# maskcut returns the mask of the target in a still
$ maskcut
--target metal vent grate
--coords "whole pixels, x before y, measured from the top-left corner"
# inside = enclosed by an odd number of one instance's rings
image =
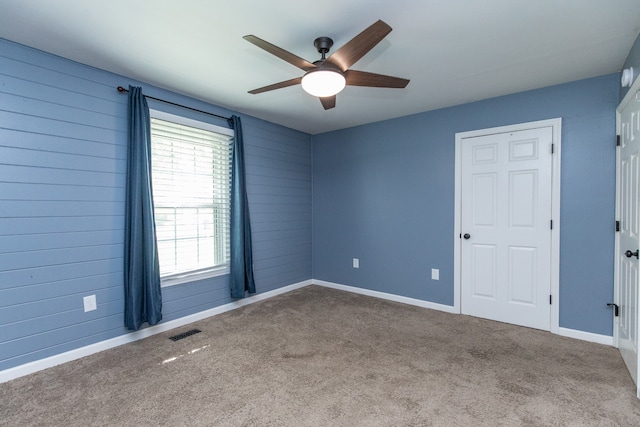
[[[168,338],[171,339],[169,340],[176,341],[181,340],[188,337],[201,332],[202,331],[197,329],[193,329],[176,335]]]

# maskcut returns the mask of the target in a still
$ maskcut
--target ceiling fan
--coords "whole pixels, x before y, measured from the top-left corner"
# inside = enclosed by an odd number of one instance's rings
[[[329,56],[325,57],[334,43],[330,37],[317,37],[313,44],[321,55],[321,59],[312,63],[253,35],[243,36],[244,39],[306,72],[303,76],[248,91],[252,94],[256,94],[300,84],[305,91],[319,98],[325,110],[334,108],[336,104],[336,94],[342,90],[346,85],[387,88],[405,88],[410,80],[401,78],[348,69],[388,35],[393,29],[382,20],[378,20]]]

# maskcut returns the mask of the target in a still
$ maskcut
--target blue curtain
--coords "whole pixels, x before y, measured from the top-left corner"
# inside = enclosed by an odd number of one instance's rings
[[[233,115],[229,120],[229,124],[234,130],[235,136],[233,140],[232,161],[231,204],[230,235],[230,264],[231,298],[244,298],[246,292],[256,293],[253,271],[251,232],[248,201],[245,182],[243,136],[240,117]]]
[[[154,208],[152,194],[150,117],[147,102],[140,88],[129,86],[128,110],[129,124],[125,211],[124,285],[125,289],[125,326],[131,330],[137,330],[146,322],[150,325],[156,325],[162,318],[162,301],[154,217]]]

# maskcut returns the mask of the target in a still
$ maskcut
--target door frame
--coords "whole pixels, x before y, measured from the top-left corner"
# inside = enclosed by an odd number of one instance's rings
[[[461,231],[461,203],[462,193],[461,189],[462,177],[462,145],[466,139],[482,136],[547,127],[552,127],[552,141],[554,148],[554,154],[552,158],[552,210],[551,214],[553,223],[551,239],[551,289],[552,301],[550,315],[550,332],[559,334],[559,308],[560,304],[559,289],[560,251],[560,181],[561,159],[561,136],[562,118],[551,119],[456,133],[455,138],[455,192],[454,201],[455,205],[454,230],[454,313],[461,313],[461,241],[460,237]]]

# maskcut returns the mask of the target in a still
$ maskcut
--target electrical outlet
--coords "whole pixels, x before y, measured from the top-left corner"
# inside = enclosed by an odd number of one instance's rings
[[[83,298],[84,308],[84,312],[87,312],[92,311],[97,309],[96,295],[89,295],[91,296],[86,296]]]
[[[436,269],[432,268],[431,271],[431,279],[434,280],[439,280],[439,269]]]
[[[357,258],[353,258],[353,268],[359,268],[359,259]]]

